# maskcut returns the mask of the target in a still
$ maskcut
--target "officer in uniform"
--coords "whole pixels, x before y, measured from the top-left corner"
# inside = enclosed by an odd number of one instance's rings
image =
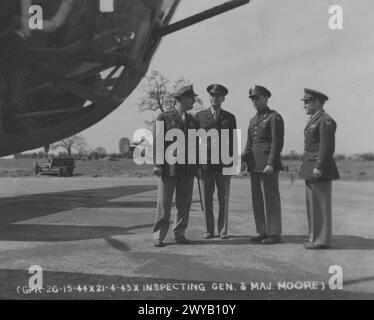
[[[248,131],[248,137],[246,147],[242,157],[242,162],[251,173],[252,202],[257,232],[258,236],[252,237],[251,241],[266,244],[273,244],[281,241],[281,203],[279,189],[279,172],[282,168],[281,159],[280,155],[283,147],[284,139],[284,123],[282,118],[276,111],[272,110],[268,107],[268,100],[271,96],[271,92],[264,87],[257,85],[249,89],[249,96],[258,113],[250,120]]]
[[[233,130],[237,128],[235,116],[229,112],[221,108],[222,103],[225,101],[225,97],[228,93],[228,89],[219,84],[213,84],[207,87],[207,91],[210,96],[211,107],[196,114],[196,120],[199,128],[208,131],[212,129],[216,129],[218,133],[218,138],[215,145],[219,151],[218,154],[219,158],[217,162],[212,161],[211,154],[213,144],[211,139],[207,144],[207,164],[200,164],[201,171],[199,177],[201,183],[202,199],[206,225],[206,230],[205,239],[213,238],[215,234],[214,229],[213,196],[216,184],[217,188],[219,205],[218,224],[218,234],[221,239],[228,239],[228,212],[231,175],[223,175],[223,167],[225,167],[221,160],[221,129],[229,129],[229,138],[228,145],[229,155],[233,157]]]
[[[339,178],[338,170],[334,159],[336,122],[324,111],[323,107],[328,98],[324,93],[309,89],[304,89],[305,94],[303,98],[306,114],[310,115],[310,119],[307,124],[304,132],[305,142],[305,146],[300,173],[301,178],[305,179],[306,191],[306,203],[308,218],[309,242],[305,245],[306,249],[324,249],[330,246],[332,230],[332,205],[331,201],[332,189],[332,180]]]
[[[188,129],[196,129],[196,122],[192,115],[188,114],[187,111],[191,110],[196,100],[196,95],[191,85],[183,87],[174,94],[176,102],[175,108],[168,112],[163,112],[157,117],[156,121],[163,122],[164,126],[163,132],[156,131],[154,137],[154,149],[155,163],[154,174],[160,177],[158,188],[157,207],[157,211],[156,220],[153,228],[154,244],[157,247],[162,247],[170,225],[170,215],[173,196],[176,192],[176,205],[177,211],[173,229],[174,237],[177,244],[190,244],[189,240],[185,238],[185,231],[188,225],[189,215],[192,200],[194,179],[196,172],[196,165],[189,165],[187,161],[188,159]],[[164,138],[160,141],[161,137],[165,137],[168,130],[179,129],[183,131],[185,139],[185,145],[178,147],[185,148],[185,159],[184,163],[169,164],[168,159],[163,160],[162,163],[157,163],[156,144],[164,144],[165,151],[174,141],[165,141]]]

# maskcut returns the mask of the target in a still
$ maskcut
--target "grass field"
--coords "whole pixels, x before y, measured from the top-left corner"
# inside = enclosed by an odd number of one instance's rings
[[[143,177],[151,175],[153,167],[150,165],[137,166],[132,160],[124,159],[117,161],[89,160],[85,161],[77,160],[74,175],[93,177],[104,177],[127,176]],[[374,161],[347,160],[337,161],[342,180],[353,181],[374,181]],[[31,159],[0,159],[0,177],[25,177],[33,175],[33,167],[35,160]],[[281,172],[281,179],[298,179],[298,172],[300,165],[300,161],[284,161],[283,164],[289,167],[289,172]],[[40,163],[46,163],[46,160],[37,161]]]
[[[149,165],[139,166],[135,164],[132,160],[127,159],[123,159],[118,161],[88,160],[85,161],[79,160],[75,162],[76,167],[74,171],[74,176],[103,177],[111,177],[124,175],[127,176],[136,176],[140,177],[145,176],[151,176],[153,167]],[[32,176],[34,163],[37,161],[39,165],[46,164],[48,160],[20,159],[0,159],[0,177],[21,177]]]

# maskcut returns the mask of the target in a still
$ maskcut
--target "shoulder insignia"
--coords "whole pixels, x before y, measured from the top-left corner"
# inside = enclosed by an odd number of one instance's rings
[[[324,116],[325,120],[332,121],[333,121],[333,119],[329,114],[325,113],[324,112]]]
[[[328,125],[330,124],[334,121],[333,120],[330,116],[325,113],[323,119],[323,120],[327,126]]]

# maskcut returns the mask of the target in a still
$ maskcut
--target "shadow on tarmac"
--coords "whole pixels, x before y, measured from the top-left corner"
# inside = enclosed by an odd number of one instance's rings
[[[59,192],[3,198],[0,199],[0,241],[67,241],[91,239],[103,238],[107,239],[113,235],[130,234],[131,230],[151,227],[153,224],[146,224],[127,227],[97,226],[92,226],[40,224],[15,224],[22,221],[42,217],[77,208],[152,208],[156,207],[156,203],[152,201],[147,202],[143,201],[136,202],[132,201],[112,201],[110,200],[132,195],[155,190],[157,187],[153,185],[141,185],[139,186],[125,186],[95,189]]]
[[[350,280],[344,281],[344,286],[348,286],[357,284],[362,283],[373,281],[374,281],[374,276],[372,277],[365,277],[357,279]]]
[[[186,280],[133,277],[111,275],[59,272],[43,271],[43,291],[29,293],[27,287],[30,276],[28,270],[8,269],[0,269],[0,275],[1,299],[25,299],[29,300],[44,299],[75,299],[115,299],[138,300],[177,300],[181,299],[192,300],[199,300],[212,299],[223,300],[296,299],[374,299],[374,293],[361,293],[344,290],[292,290],[278,289],[277,283],[272,283],[272,290],[253,290],[248,282],[245,290],[240,283],[224,283],[201,281],[202,282]]]
[[[332,247],[328,250],[374,250],[374,239],[369,239],[361,237],[356,236],[344,235],[337,235],[332,237]],[[216,240],[202,240],[192,241],[192,244],[201,245],[263,245],[260,243],[255,243],[250,241],[250,236],[231,235],[228,240],[220,240],[217,236]],[[302,245],[308,241],[308,237],[300,235],[286,235],[282,237],[282,243],[275,245],[290,244],[298,244]]]
[[[136,194],[155,190],[158,186],[150,185],[142,185],[140,186],[127,186],[93,189],[69,191],[31,195],[3,198],[0,199],[0,206],[1,210],[0,217],[0,225],[5,225],[29,219],[50,215],[59,212],[69,210],[80,207],[93,208],[117,208],[130,207],[134,206],[138,208],[142,208],[155,207],[155,202],[148,203],[143,201],[138,203],[132,202],[124,202],[120,201],[116,202],[109,200]]]
[[[332,235],[332,242],[330,250],[374,250],[374,239],[370,239],[362,237],[357,236],[345,235]],[[291,236],[286,236],[282,237],[284,243],[305,244],[309,238],[305,236],[289,235]]]
[[[112,236],[123,235],[131,235],[131,230],[149,228],[153,226],[153,224],[149,224],[137,225],[129,227],[112,227],[90,226],[59,225],[43,225],[21,224],[12,224],[5,226],[0,226],[0,241],[31,241],[46,242],[53,241],[57,242],[62,241],[72,241],[108,238]]]

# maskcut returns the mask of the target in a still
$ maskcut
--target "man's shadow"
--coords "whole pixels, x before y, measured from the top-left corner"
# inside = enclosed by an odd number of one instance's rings
[[[152,227],[153,223],[142,223],[129,226],[90,226],[78,224],[43,224],[21,223],[28,220],[47,216],[77,208],[87,208],[88,213],[89,209],[98,208],[114,208],[125,209],[132,208],[136,209],[143,208],[148,209],[156,206],[155,201],[122,201],[116,199],[155,190],[158,187],[151,185],[139,185],[137,186],[124,186],[104,188],[49,193],[2,198],[0,200],[0,241],[71,241],[103,238],[109,239],[108,243],[111,244],[115,242],[110,240],[112,236],[131,234],[132,230]]]
[[[331,243],[331,250],[374,250],[374,239],[370,239],[362,237],[350,235],[333,235]],[[286,243],[302,244],[308,241],[308,236],[287,235],[283,237],[283,241]]]
[[[374,239],[370,239],[362,237],[357,236],[345,235],[337,235],[332,237],[332,242],[330,250],[374,250]],[[260,243],[256,243],[251,241],[250,236],[242,235],[231,235],[228,239],[222,240],[217,237],[211,240],[197,240],[192,242],[193,244],[200,245],[258,245],[265,246]],[[308,241],[308,237],[301,235],[283,235],[281,243],[275,245],[298,244],[302,245]]]

